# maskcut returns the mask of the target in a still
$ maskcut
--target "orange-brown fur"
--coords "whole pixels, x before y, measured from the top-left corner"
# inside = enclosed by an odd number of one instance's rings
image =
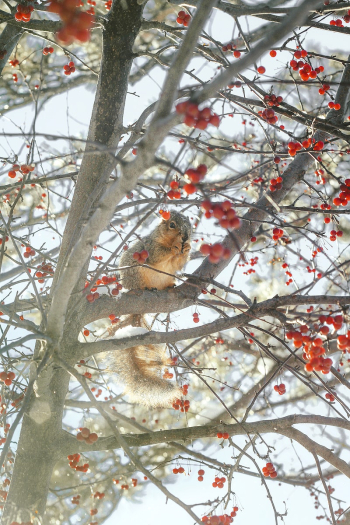
[[[122,256],[120,262],[120,267],[130,266],[122,272],[122,282],[125,288],[130,289],[139,289],[150,288],[163,289],[174,286],[176,272],[182,269],[188,259],[190,248],[191,225],[188,219],[181,214],[173,211],[167,221],[162,220],[160,224],[152,231],[150,235],[132,245]],[[147,250],[149,254],[145,264],[149,267],[141,266],[133,259],[133,253]],[[172,229],[171,225],[176,225]]]
[[[148,236],[132,245],[122,256],[120,262],[122,281],[125,288],[130,290],[147,288],[161,290],[175,286],[175,274],[183,268],[189,257],[191,232],[191,226],[189,220],[183,215],[173,211],[168,221],[162,221]],[[125,386],[125,390],[131,401],[154,407],[168,406],[181,395],[181,391],[177,385],[163,378],[163,368],[169,366],[171,362],[166,352],[165,345],[140,345],[114,353],[111,357],[113,361],[111,368],[119,374]],[[137,315],[129,315],[120,324],[121,328],[127,325],[149,327],[143,316]],[[133,260],[133,254],[147,249],[149,256],[144,267]]]

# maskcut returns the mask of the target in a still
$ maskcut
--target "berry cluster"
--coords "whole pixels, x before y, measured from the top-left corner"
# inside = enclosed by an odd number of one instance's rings
[[[315,371],[319,371],[324,374],[328,374],[333,363],[332,359],[323,357],[326,351],[322,345],[322,341],[320,338],[316,338],[314,341],[305,344],[304,349],[303,357],[307,362],[305,366],[305,370],[309,372]]]
[[[228,84],[228,88],[230,89],[235,88],[233,87],[240,88],[242,86],[242,82],[240,81],[236,81],[234,82],[230,82],[232,83]],[[231,113],[229,116],[233,116]]]
[[[330,25],[340,27],[344,27],[343,24],[342,19],[335,19],[337,20],[332,20],[330,21]],[[344,18],[345,20],[345,17]]]
[[[73,61],[70,61],[68,64],[63,66],[64,72],[64,74],[68,76],[73,73],[74,73],[76,69],[75,70],[75,65]]]
[[[324,95],[329,89],[330,91],[330,85],[328,84],[323,84],[322,88],[319,88],[319,93],[320,95]]]
[[[17,83],[18,81],[18,76],[15,72],[12,76],[14,82]]]
[[[235,49],[236,47],[234,44],[230,43],[229,43],[221,47],[223,52],[228,52],[226,51],[234,50],[233,52],[233,56],[236,58],[240,58],[241,54],[241,52]]]
[[[178,12],[176,21],[177,23],[186,27],[189,25],[191,19],[191,15],[188,14],[184,11],[182,10]]]
[[[67,456],[67,457],[69,461],[69,467],[73,469],[80,472],[87,472],[89,468],[89,464],[87,463],[81,466],[78,465],[81,456],[77,453],[74,454],[70,455]]]
[[[203,522],[207,525],[228,525],[232,523],[232,517],[226,514],[218,516],[216,516],[216,515],[208,517],[209,516],[205,516],[202,518],[202,522]]]
[[[344,181],[344,184],[341,184],[340,189],[341,190],[338,196],[333,199],[333,204],[336,206],[346,206],[347,204],[350,200],[350,178]]]
[[[330,241],[336,241],[337,237],[342,237],[343,235],[343,231],[341,230],[336,231],[334,229],[330,231]]]
[[[53,54],[52,53],[54,52],[54,48],[50,46],[51,47],[44,47],[43,51],[43,55]]]
[[[133,259],[139,263],[139,264],[143,264],[148,258],[149,257],[149,253],[147,250],[143,250],[140,252],[134,252],[133,255]]]
[[[9,60],[9,64],[13,67],[15,67],[19,64],[19,60],[17,59],[12,59],[14,60]]]
[[[87,13],[91,15],[95,15],[95,9],[94,9],[96,5],[96,4],[95,0],[87,0],[87,4],[91,6],[87,11]]]
[[[15,178],[17,173],[16,172],[20,171],[23,175],[27,175],[30,172],[34,171],[35,167],[34,166],[26,165],[25,164],[20,166],[18,164],[14,164],[12,167],[12,169],[8,172],[8,176],[11,178]]]
[[[34,10],[34,7],[31,5],[18,4],[17,7],[17,12],[15,13],[15,17],[16,21],[21,21],[26,23],[30,21],[31,15],[31,14]]]
[[[5,385],[10,386],[15,378],[15,373],[13,372],[6,372],[4,371],[0,373],[0,381],[4,383]]]
[[[193,312],[193,322],[195,323],[199,323],[199,315],[196,311],[194,314]]]
[[[172,472],[175,474],[181,474],[185,472],[185,469],[182,467],[178,467],[180,468],[174,468]]]
[[[202,181],[204,178],[207,172],[207,167],[205,164],[201,164],[196,168],[190,168],[186,170],[185,174],[191,182],[192,183],[196,184]]]
[[[107,2],[105,2],[105,7],[108,12],[110,10],[112,6],[112,1],[114,0],[107,0]]]
[[[192,194],[196,192],[197,190],[196,184],[202,181],[205,176],[207,172],[207,167],[205,164],[201,164],[195,169],[196,168],[191,168],[186,171],[185,174],[191,182],[187,184],[184,185],[183,190],[188,194]]]
[[[284,383],[280,383],[282,384],[276,385],[274,386],[274,390],[280,395],[284,395],[286,392],[286,388]]]
[[[284,235],[284,231],[283,230],[278,228],[274,228],[273,231],[273,235],[272,237],[274,241],[276,241],[280,239]]]
[[[223,46],[222,47],[222,51],[225,52],[231,50],[235,47],[234,44],[230,43],[227,44]]]
[[[324,147],[324,143],[323,141],[319,141],[315,143],[314,144],[313,149],[313,150],[317,151],[321,151]],[[315,142],[315,141],[313,138],[313,142]]]
[[[344,27],[343,24],[342,19],[335,19],[337,20],[331,20],[329,24],[333,26]],[[350,8],[345,16],[343,16],[343,19],[345,23],[349,23],[350,21]]]
[[[325,348],[322,345],[323,341],[319,336],[312,340],[311,336],[305,334],[309,329],[307,325],[302,325],[299,329],[299,331],[290,331],[286,333],[286,338],[289,340],[293,340],[294,347],[297,348],[303,347],[304,352],[302,357],[306,360],[305,370],[309,372],[316,371],[320,371],[324,374],[328,374],[333,363],[332,359],[322,357],[326,352]],[[334,323],[338,330],[342,325],[339,318]],[[329,317],[324,316],[326,320]],[[337,316],[334,316],[334,321]],[[319,330],[322,334],[322,329]]]
[[[170,216],[170,212],[169,211],[161,210],[163,209],[159,210],[160,215],[161,215],[164,220],[169,220]]]
[[[343,320],[343,316],[341,315],[335,315],[333,318],[331,315],[325,316],[327,315],[321,315],[319,318],[319,322],[322,324],[333,325],[335,331],[339,330],[342,328]],[[329,327],[322,327],[321,326],[320,331],[323,335],[327,335],[329,332],[329,328],[327,332],[323,329]]]
[[[175,410],[179,410],[182,412],[188,412],[190,405],[190,401],[188,400],[181,400],[177,398],[173,403],[172,406]],[[187,396],[188,392],[189,385],[185,384],[182,388],[182,392],[184,396]],[[175,364],[175,363],[176,362],[172,363]]]
[[[225,432],[224,433],[220,432],[217,433],[217,438],[227,440],[225,439],[229,439],[229,433]]]
[[[328,104],[328,107],[331,109],[335,109],[333,110],[339,111],[341,108],[341,104],[337,103],[335,103],[332,101],[331,100]]]
[[[119,295],[119,291],[122,289],[122,285],[120,283],[116,283],[115,287],[116,288],[112,289],[111,293],[114,297],[115,296]]]
[[[169,371],[166,367],[162,376],[164,380],[165,379],[172,379],[174,375],[173,373],[169,372]]]
[[[274,178],[273,177],[270,181],[270,185],[269,190],[272,192],[276,191],[282,188],[283,182],[283,178],[279,176],[280,177]]]
[[[96,399],[99,398],[102,393],[102,389],[99,388],[97,391],[97,393],[95,395]],[[95,392],[96,390],[95,386],[94,388],[93,386],[91,389],[91,392]]]
[[[136,487],[138,483],[138,480],[136,478],[132,478],[131,481],[133,487]],[[119,487],[124,490],[128,490],[129,489],[129,485],[128,484],[124,484]],[[119,480],[115,479],[113,479],[113,482],[117,485],[119,484]],[[147,477],[144,477],[144,480],[147,480]]]
[[[180,199],[181,197],[181,191],[179,191],[179,182],[175,180],[174,180],[170,182],[170,188],[172,189],[167,192],[167,197],[172,200],[173,199]],[[167,218],[170,218],[170,212],[164,212],[163,213],[162,218],[166,220],[164,216],[164,213],[168,214],[169,213],[169,217]]]
[[[28,258],[35,255],[36,254],[35,250],[28,246],[28,247],[25,248],[25,252],[23,253],[23,257],[26,258]]]
[[[102,286],[114,283],[115,281],[116,283],[116,276],[114,275],[111,276],[105,275],[96,281],[96,286]],[[122,287],[122,285],[118,285],[121,287]]]
[[[213,244],[215,245],[202,244],[200,248],[201,253],[206,256],[208,256],[208,259],[211,263],[216,264],[221,260],[223,259],[225,260],[229,258],[231,254],[231,251],[227,248],[225,248],[222,244],[218,243]]]
[[[86,298],[88,302],[92,303],[100,297],[100,294],[97,292],[92,292],[92,289],[90,293],[86,295]]]
[[[330,402],[334,402],[335,400],[335,399],[334,395],[328,392],[325,394],[325,398],[329,400]]]
[[[290,156],[295,156],[298,150],[302,149],[302,145],[298,142],[289,142],[288,145],[288,152]]]
[[[116,324],[121,320],[114,315],[116,314],[110,314],[109,317],[110,321],[111,319],[111,324]]]
[[[81,497],[78,493],[78,495],[72,497],[71,502],[72,504],[79,505],[80,503],[80,497]]]
[[[276,478],[277,477],[277,473],[272,463],[266,463],[266,466],[262,468],[263,475],[266,477]]]
[[[212,484],[213,487],[216,488],[223,488],[224,486],[225,481],[226,483],[226,478],[224,477],[215,477],[215,481]]]
[[[258,111],[258,114],[266,121],[270,124],[276,124],[278,120],[278,118],[273,109],[270,108],[268,109]]]
[[[208,200],[202,202],[202,207],[205,211],[205,217],[208,219],[213,217],[219,220],[219,225],[226,229],[238,229],[240,226],[240,219],[236,215],[236,213],[232,206],[231,202],[227,200],[221,203],[213,203]]]
[[[277,98],[275,94],[268,95],[270,94],[266,94],[264,97],[264,100],[267,105],[271,107],[274,106],[278,107],[282,102],[283,101],[283,97],[281,96],[277,96]]]
[[[202,482],[204,478],[203,477],[205,473],[206,472],[202,469],[199,469],[198,472],[198,481]]]
[[[339,350],[346,351],[349,353],[350,353],[350,331],[349,329],[346,335],[344,334],[338,336],[337,339],[337,345]]]
[[[68,44],[76,40],[80,42],[87,42],[90,38],[90,30],[94,22],[94,17],[89,13],[80,11],[78,8],[78,0],[52,0],[50,5],[47,7],[49,12],[57,13],[63,22],[63,26],[56,34],[57,38],[64,43]]]
[[[53,267],[52,267],[51,263],[48,263],[44,262],[40,264],[39,264],[36,272],[34,276],[38,278],[38,282],[40,283],[44,283],[44,279],[49,275],[52,276],[54,273]]]
[[[294,59],[291,60],[290,63],[291,68],[295,71],[299,71],[300,76],[303,81],[307,81],[310,79],[308,78],[315,79],[318,74],[324,71],[324,67],[322,66],[317,67],[314,69],[312,69],[311,65],[299,59],[307,57],[307,51],[303,50],[297,50],[294,54]]]
[[[212,113],[211,109],[209,107],[205,107],[201,111],[198,106],[195,102],[188,101],[184,101],[176,105],[176,112],[180,114],[185,114],[184,122],[187,126],[196,128],[201,130],[205,130],[209,124],[218,127],[220,123],[219,117],[216,113]]]
[[[178,398],[173,402],[172,406],[175,410],[179,410],[182,412],[188,412],[188,411],[190,407],[190,401],[188,400],[181,400]]]
[[[294,280],[290,277],[292,277],[292,273],[288,270],[286,270],[285,274],[289,277],[291,278],[287,281],[286,280],[286,285],[289,286],[293,281]],[[283,263],[282,266],[283,269],[287,269],[288,268],[288,264],[287,263]]]
[[[204,516],[201,521],[207,525],[230,525],[233,521],[233,517],[237,516],[238,507],[234,507],[233,510],[230,515],[226,514],[221,515],[217,516],[215,515],[208,517],[210,516]]]

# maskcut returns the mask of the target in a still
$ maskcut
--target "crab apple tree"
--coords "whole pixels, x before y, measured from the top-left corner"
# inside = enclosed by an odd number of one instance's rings
[[[1,179],[0,236],[0,514],[4,525],[74,524],[99,525],[110,520],[160,523],[239,524],[349,523],[350,339],[349,243],[350,177],[350,59],[346,52],[350,39],[350,1],[272,0],[264,3],[192,0],[186,3],[155,0],[5,0],[0,11]],[[145,407],[134,402],[133,396],[150,377],[176,395]],[[127,250],[136,275],[153,276],[152,284],[130,290],[120,258]],[[143,375],[125,372],[130,361]]]

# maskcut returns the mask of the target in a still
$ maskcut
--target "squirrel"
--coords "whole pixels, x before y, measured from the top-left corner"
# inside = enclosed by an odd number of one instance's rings
[[[190,245],[192,229],[189,219],[182,214],[172,210],[169,219],[161,221],[150,234],[143,239],[136,242],[121,256],[119,267],[122,271],[122,281],[123,287],[129,290],[152,289],[162,290],[175,287],[175,273],[181,270],[189,259]],[[112,371],[117,373],[124,384],[125,391],[131,401],[151,407],[168,407],[183,393],[176,383],[170,382],[165,379],[167,372],[166,367],[171,365],[172,361],[167,354],[165,345],[141,345],[115,352],[111,366]],[[144,315],[132,314],[125,317],[118,325],[117,329],[129,326],[141,327],[150,330]],[[148,251],[147,267],[141,265],[134,259],[133,254],[144,250]]]

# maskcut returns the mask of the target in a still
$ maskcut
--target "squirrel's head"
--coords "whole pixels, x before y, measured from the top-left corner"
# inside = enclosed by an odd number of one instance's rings
[[[184,215],[180,213],[175,211],[170,211],[170,218],[167,220],[162,219],[161,223],[157,227],[158,238],[158,242],[162,242],[159,237],[164,239],[164,244],[169,245],[169,241],[181,238],[182,243],[190,241],[192,232],[191,224],[188,218]]]

